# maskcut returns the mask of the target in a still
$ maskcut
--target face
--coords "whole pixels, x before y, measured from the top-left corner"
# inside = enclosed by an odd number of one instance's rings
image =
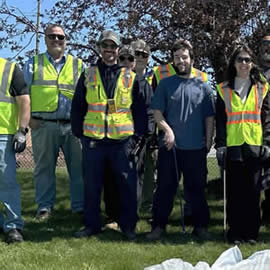
[[[270,36],[267,36],[263,37],[263,39],[261,43],[260,50],[260,59],[264,62],[262,63],[268,67],[270,67]]]
[[[148,63],[149,59],[149,54],[144,52],[138,51],[135,50],[136,66],[135,68],[144,69],[145,69]]]
[[[110,40],[104,40],[106,41],[101,41],[103,42],[99,45],[100,53],[102,57],[103,62],[108,65],[112,65],[117,63],[117,61],[119,50],[119,46],[114,42]]]
[[[135,58],[131,55],[128,54],[124,54],[119,56],[119,61],[121,66],[126,67],[132,69],[134,69],[136,62],[135,63]]]
[[[235,60],[235,65],[234,63],[237,72],[237,76],[243,78],[248,78],[253,65],[252,63],[252,59],[250,55],[247,52],[243,51],[237,55],[237,56]]]
[[[66,38],[63,29],[60,27],[55,27],[47,29],[46,34],[45,41],[47,48],[48,51],[50,55],[55,56],[64,55],[64,54],[66,47]]]
[[[173,61],[178,70],[178,74],[183,76],[188,75],[190,74],[193,63],[193,61],[190,57],[189,50],[187,49],[179,49],[173,53]]]

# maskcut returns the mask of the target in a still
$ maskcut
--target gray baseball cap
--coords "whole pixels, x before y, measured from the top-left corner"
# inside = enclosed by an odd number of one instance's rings
[[[150,48],[144,40],[139,39],[139,40],[132,42],[132,46],[134,50],[134,51],[138,51],[143,52],[148,54],[152,53],[151,52]]]
[[[119,52],[119,56],[122,55],[131,55],[131,56],[135,57],[135,53],[133,47],[130,45],[124,45],[124,46],[120,48]]]
[[[99,44],[104,41],[106,40],[110,40],[114,42],[115,43],[119,46],[121,43],[119,35],[115,32],[111,30],[107,30],[103,31],[99,38],[97,45],[98,44]]]

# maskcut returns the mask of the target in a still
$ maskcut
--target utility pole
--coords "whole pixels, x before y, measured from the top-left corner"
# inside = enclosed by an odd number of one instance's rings
[[[41,0],[37,0],[37,18],[36,33],[36,54],[40,53],[39,52],[40,46],[40,38],[39,34],[40,26],[40,14],[41,4]]]

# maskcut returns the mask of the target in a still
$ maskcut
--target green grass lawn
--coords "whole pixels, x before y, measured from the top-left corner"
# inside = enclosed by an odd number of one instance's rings
[[[7,269],[11,270],[20,269],[53,269],[118,270],[138,270],[151,265],[160,263],[165,260],[172,258],[180,258],[195,265],[199,261],[205,261],[212,264],[222,252],[232,246],[223,242],[223,215],[222,184],[218,177],[218,170],[214,160],[209,159],[209,166],[208,198],[211,214],[211,221],[209,230],[213,237],[211,241],[202,242],[198,241],[190,235],[192,227],[186,227],[187,233],[183,235],[180,223],[180,213],[179,198],[175,202],[175,207],[170,219],[167,229],[167,235],[160,241],[153,243],[146,241],[144,236],[151,228],[147,221],[148,215],[142,216],[137,226],[138,239],[134,242],[127,242],[119,232],[108,230],[99,235],[86,239],[76,239],[72,237],[73,232],[81,227],[82,216],[70,213],[69,188],[66,169],[57,169],[57,199],[52,218],[46,223],[40,223],[35,219],[36,207],[34,200],[34,184],[31,170],[18,170],[18,178],[22,188],[22,206],[25,225],[24,232],[25,242],[19,244],[9,245],[5,244],[3,234],[1,235],[0,250],[1,257],[0,264],[0,270]],[[254,246],[246,244],[239,246],[245,258],[257,251],[270,248],[270,229],[262,226],[260,234],[260,242]]]

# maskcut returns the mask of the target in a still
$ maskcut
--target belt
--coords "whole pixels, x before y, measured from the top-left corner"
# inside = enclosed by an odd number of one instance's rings
[[[35,117],[31,117],[34,119],[44,121],[53,122],[61,124],[66,124],[71,122],[70,120],[64,119],[46,119]]]

